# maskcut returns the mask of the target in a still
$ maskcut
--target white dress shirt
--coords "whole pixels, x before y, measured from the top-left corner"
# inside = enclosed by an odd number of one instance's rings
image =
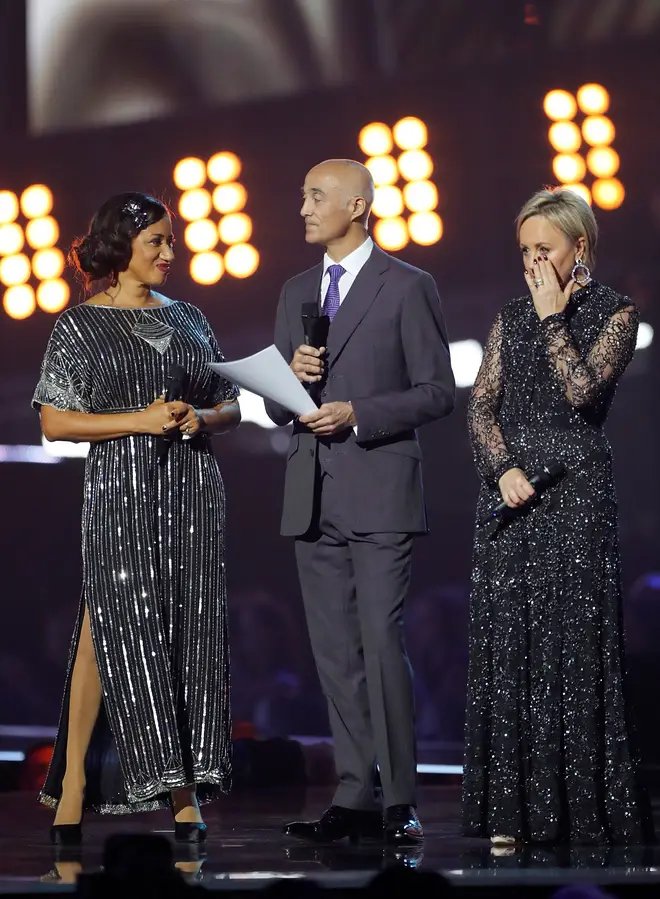
[[[322,309],[330,282],[330,277],[328,269],[331,265],[340,264],[345,270],[338,282],[340,299],[340,306],[360,271],[368,260],[372,252],[374,244],[371,237],[367,237],[363,244],[337,263],[326,253],[324,257],[324,273],[321,284],[321,292],[320,301]],[[358,430],[357,425],[352,428],[357,438]]]
[[[337,263],[326,253],[323,260],[324,272],[321,284],[321,292],[320,299],[322,308],[330,282],[330,277],[328,269],[331,265],[340,264],[345,270],[338,282],[340,299],[341,304],[360,271],[369,258],[373,249],[374,244],[371,237],[367,237],[363,244]]]

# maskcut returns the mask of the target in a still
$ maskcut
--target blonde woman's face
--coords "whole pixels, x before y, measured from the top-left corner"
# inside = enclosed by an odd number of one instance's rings
[[[571,241],[564,233],[560,231],[544,216],[537,215],[531,217],[524,222],[520,229],[519,238],[524,268],[529,271],[535,258],[546,257],[553,266],[556,272],[562,288],[567,284],[576,260],[584,255],[584,238],[580,237],[577,241]]]

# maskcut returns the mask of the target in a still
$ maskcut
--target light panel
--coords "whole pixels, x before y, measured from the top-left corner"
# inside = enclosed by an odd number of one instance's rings
[[[405,116],[391,126],[381,122],[373,122],[363,127],[358,136],[358,145],[367,158],[363,161],[374,179],[375,191],[372,213],[377,220],[374,225],[374,239],[383,249],[394,252],[402,249],[412,241],[422,246],[429,246],[439,241],[444,233],[442,219],[435,211],[439,202],[438,189],[431,179],[435,165],[433,158],[428,150],[428,127],[423,120],[415,116]]]
[[[34,289],[28,284],[19,284],[21,285],[10,286],[5,292],[3,298],[3,306],[6,313],[12,318],[19,320],[24,319],[32,315],[36,307],[36,301]]]
[[[35,183],[20,191],[0,189],[0,292],[5,313],[16,320],[26,319],[38,308],[49,313],[58,313],[69,303],[70,291],[68,286],[61,278],[65,264],[64,254],[57,246],[60,236],[59,223],[53,214],[54,200],[52,189],[42,183]]]
[[[51,313],[57,313],[64,309],[68,303],[70,298],[70,288],[66,281],[60,278],[55,278],[51,280],[45,280],[40,283],[36,292],[36,301],[38,306],[44,311]]]
[[[18,198],[15,193],[7,190],[0,190],[0,224],[10,223],[15,221],[19,215],[20,207]]]
[[[369,157],[386,155],[390,153],[394,145],[392,130],[386,124],[379,122],[374,122],[365,126],[360,132],[358,139],[358,143],[363,153]]]
[[[187,223],[184,234],[185,244],[192,254],[189,267],[191,278],[198,284],[209,286],[216,284],[226,273],[238,279],[250,277],[257,271],[260,260],[258,250],[247,242],[252,238],[253,224],[251,217],[244,211],[248,200],[247,190],[239,180],[243,167],[241,158],[233,151],[223,150],[213,154],[207,160],[197,157],[187,157],[179,161],[174,169],[173,180],[182,193],[179,199],[179,213]]]
[[[620,167],[620,156],[611,146],[616,134],[614,123],[605,113],[610,110],[610,96],[604,85],[588,82],[578,88],[575,95],[563,89],[554,89],[547,93],[543,102],[544,111],[552,123],[549,128],[548,137],[550,144],[557,153],[552,162],[554,177],[568,189],[572,190],[590,204],[594,203],[604,210],[616,209],[624,202],[625,189],[621,181],[615,177]],[[588,145],[586,157],[579,153],[584,142]],[[589,172],[596,179],[590,184],[584,182]]]

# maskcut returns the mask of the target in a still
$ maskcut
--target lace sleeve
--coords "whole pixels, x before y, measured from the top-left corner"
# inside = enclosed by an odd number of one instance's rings
[[[486,345],[482,362],[470,396],[468,407],[468,428],[478,473],[485,482],[495,486],[503,473],[519,464],[507,448],[497,417],[500,409],[503,386],[503,370],[501,354],[502,332],[502,315],[498,315],[491,329]]]
[[[583,408],[593,403],[605,389],[614,385],[629,363],[635,350],[639,316],[635,306],[629,304],[612,315],[601,331],[592,347],[583,357],[575,344],[568,328],[564,312],[542,319],[541,326],[546,342],[549,361],[564,389],[567,401],[575,408]]]

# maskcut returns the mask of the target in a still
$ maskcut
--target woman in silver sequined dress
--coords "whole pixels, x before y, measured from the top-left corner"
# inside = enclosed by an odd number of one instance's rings
[[[495,529],[477,526],[474,553],[463,809],[465,833],[490,838],[496,843],[536,842],[635,843],[650,837],[651,828],[645,801],[639,787],[625,699],[620,577],[617,541],[617,512],[610,447],[602,429],[619,379],[633,355],[639,317],[633,302],[591,279],[598,230],[588,203],[566,189],[541,190],[523,208],[516,223],[529,294],[506,305],[494,321],[469,404],[469,429],[481,483],[477,517],[479,521],[502,499],[508,505],[504,520]],[[553,459],[565,466],[565,475],[539,497],[526,477]]]
[[[60,315],[50,338],[33,403],[40,411],[43,431],[49,440],[90,441],[91,447],[86,463],[82,525],[83,589],[71,649],[59,729],[53,759],[39,800],[57,809],[52,841],[79,843],[83,810],[117,813],[172,807],[178,840],[199,841],[205,837],[198,803],[230,785],[231,747],[224,554],[224,486],[210,444],[210,435],[228,432],[239,424],[240,414],[234,388],[212,372],[207,363],[223,359],[213,333],[201,311],[186,303],[169,300],[154,289],[165,282],[174,255],[171,220],[162,203],[143,194],[130,193],[110,198],[93,218],[89,234],[74,244],[69,259],[89,283],[105,280],[108,289]],[[180,402],[164,402],[168,374],[175,363],[186,371]]]

